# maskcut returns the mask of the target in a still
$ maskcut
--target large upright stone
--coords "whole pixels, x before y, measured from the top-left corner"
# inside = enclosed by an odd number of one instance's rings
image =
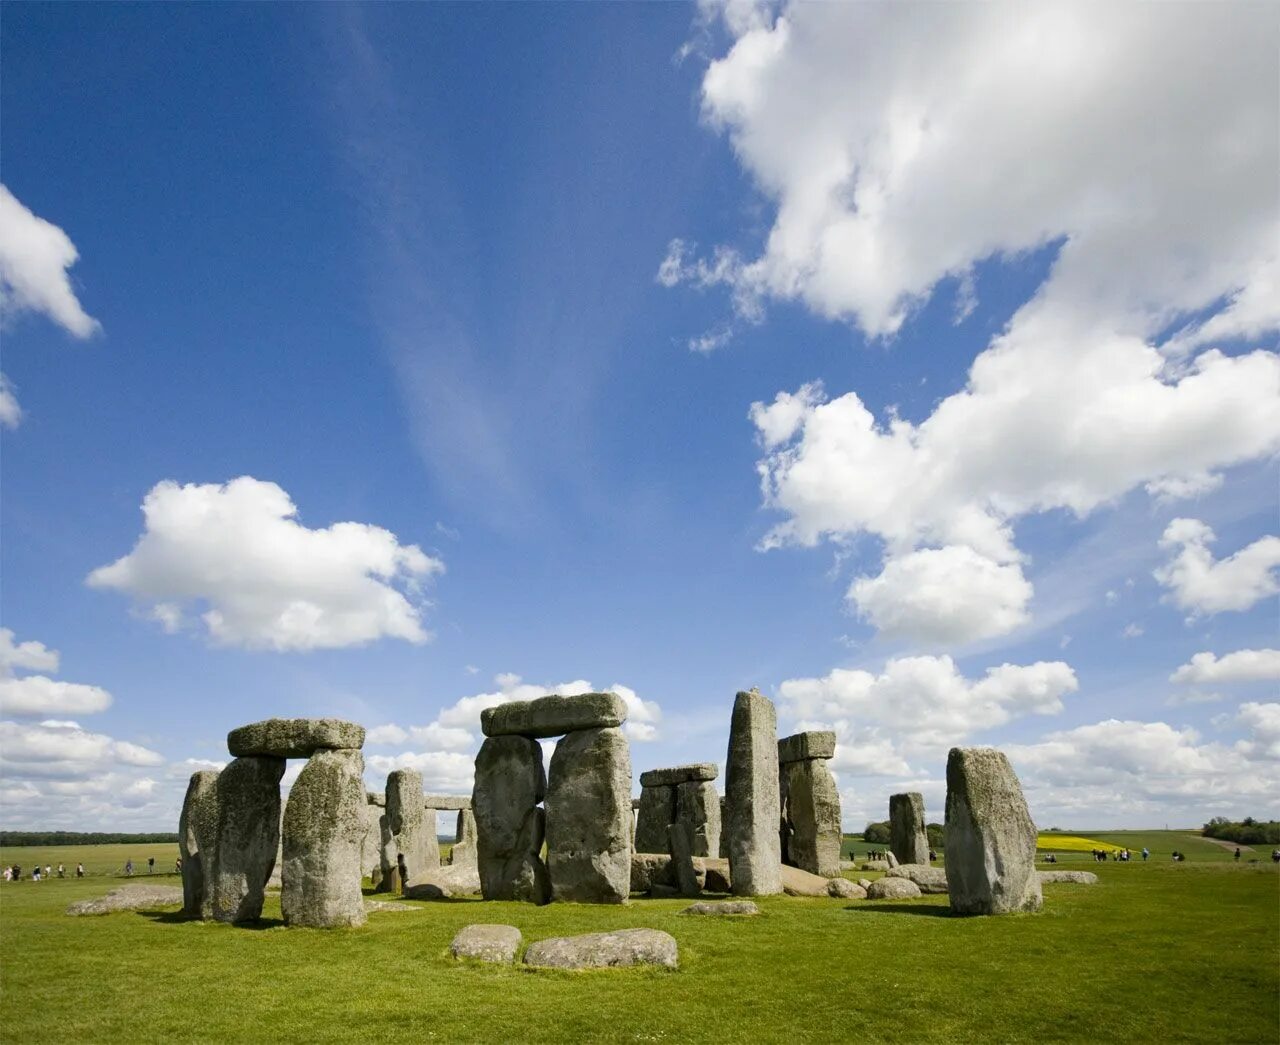
[[[830,878],[840,875],[841,813],[839,791],[825,759],[815,759],[787,762],[780,768],[786,777],[786,822],[789,829],[787,839],[789,863],[812,874]]]
[[[455,842],[450,851],[450,866],[476,870],[478,866],[476,821],[472,809],[458,810]]]
[[[401,888],[417,883],[423,876],[439,868],[440,860],[435,811],[424,808],[421,773],[411,769],[397,769],[388,774],[386,786],[386,808],[390,829],[395,841],[397,860],[402,856],[408,879],[401,882]]]
[[[560,739],[552,756],[546,798],[548,864],[553,900],[592,903],[624,903],[630,890],[631,848],[631,800],[632,778],[628,741],[620,729],[614,727],[574,731]]]
[[[643,786],[636,819],[634,837],[634,848],[636,852],[657,853],[666,853],[669,845],[667,831],[668,826],[676,820],[676,787],[668,785]]]
[[[540,854],[545,834],[545,814],[537,805],[545,797],[546,785],[541,746],[534,740],[519,736],[487,737],[476,756],[472,805],[477,827],[477,854],[482,893],[486,900],[522,900],[542,904],[550,900],[550,883]]]
[[[721,830],[722,829],[720,799],[713,782],[707,779],[683,782],[676,787],[676,822],[682,824],[689,833],[692,855],[696,857],[719,857]]]
[[[766,697],[754,690],[737,694],[732,716],[726,770],[726,793],[728,848],[733,894],[746,896],[775,894],[782,892],[780,843],[778,830],[780,802],[775,707]]]
[[[570,696],[548,696],[529,701],[509,702],[481,712],[482,731],[486,737],[517,735],[532,738],[550,738],[581,730],[620,726],[626,719],[626,705],[617,694],[607,692],[581,694]]]
[[[891,850],[899,863],[929,865],[929,848],[926,827],[923,796],[918,792],[891,794],[889,804]]]
[[[281,908],[286,925],[322,928],[364,925],[366,917],[361,886],[361,850],[366,831],[367,795],[363,784],[364,758],[359,750],[319,750],[309,758],[291,789],[284,816],[284,865],[282,879]]]
[[[990,748],[952,748],[948,756],[945,825],[945,868],[952,911],[963,914],[994,914],[1039,910],[1042,905],[1042,892],[1034,863],[1037,835],[1018,780],[1004,753]]]
[[[235,922],[255,920],[261,915],[265,888],[276,859],[280,828],[280,782],[285,769],[285,759],[277,757],[237,757],[220,772],[217,783],[217,810],[218,820],[212,883],[206,870],[205,889],[212,892],[211,916],[218,921]]]
[[[384,808],[367,800],[364,809],[363,815],[365,826],[365,833],[361,849],[361,876],[373,876],[374,872],[380,869],[381,835],[380,821],[384,812]]]
[[[231,731],[227,738],[229,751],[234,756],[270,756],[282,758],[307,758],[317,750],[336,749],[361,749],[365,738],[365,729],[358,724],[338,719],[271,719],[243,726]]]
[[[697,896],[701,891],[693,861],[689,833],[685,824],[673,823],[669,827],[671,862],[676,874],[677,886],[682,896]]]
[[[205,770],[196,772],[191,776],[180,816],[179,827],[179,850],[182,863],[183,913],[192,918],[202,917],[205,908],[204,863],[206,857],[212,866],[217,829],[217,771]]]

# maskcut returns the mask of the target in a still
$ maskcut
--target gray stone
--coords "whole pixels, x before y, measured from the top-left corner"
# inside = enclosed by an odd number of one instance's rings
[[[365,924],[366,916],[361,887],[361,850],[366,831],[365,809],[368,805],[363,781],[364,759],[359,750],[319,750],[308,760],[291,788],[284,819],[284,864],[281,897],[282,914],[286,925],[319,928],[353,927]]]
[[[634,835],[634,847],[637,852],[654,853],[668,853],[667,826],[676,820],[676,787],[668,785],[643,787],[641,795]]]
[[[283,757],[237,757],[220,772],[217,783],[217,810],[218,824],[212,866],[203,865],[205,893],[211,896],[210,913],[215,920],[226,922],[252,921],[260,917],[266,884],[274,867],[279,841],[281,800],[279,783],[286,767]]]
[[[776,730],[776,713],[772,703],[756,691],[737,693],[732,716],[726,770],[726,795],[728,847],[733,893],[740,896],[770,895],[782,891],[780,846],[778,824],[780,806]]]
[[[366,913],[399,912],[417,911],[422,909],[413,905],[400,902],[365,899],[364,904]]]
[[[687,827],[679,822],[668,826],[672,861],[675,872],[677,886],[684,896],[697,896],[701,890],[694,867]]]
[[[929,861],[929,848],[927,836],[923,795],[911,792],[891,795],[889,802],[889,816],[891,839],[891,850],[900,863],[928,865]]]
[[[885,899],[900,899],[921,897],[922,893],[921,888],[908,878],[886,877],[873,882],[867,890],[867,898],[872,900]]]
[[[620,726],[626,719],[626,705],[617,694],[607,692],[562,696],[548,696],[529,701],[509,702],[481,712],[481,728],[486,737],[517,735],[535,739],[557,737],[571,732]]]
[[[369,804],[385,808],[386,803],[385,792],[375,792],[369,791],[367,794],[367,800]]]
[[[675,821],[683,825],[689,832],[692,855],[700,857],[719,857],[722,827],[720,801],[713,782],[709,781],[690,781],[676,785]]]
[[[676,969],[678,962],[677,941],[668,933],[651,929],[637,928],[569,937],[543,939],[530,945],[524,954],[524,963],[529,966],[570,969],[616,967],[654,964]]]
[[[728,859],[708,857],[706,858],[694,858],[695,870],[701,865],[704,870],[703,889],[708,892],[727,893],[731,891],[731,882]]]
[[[739,900],[731,901],[700,902],[691,905],[678,912],[683,915],[724,916],[745,916],[756,915],[760,913],[757,905],[751,901]]]
[[[943,868],[933,867],[927,864],[902,864],[887,871],[887,877],[896,877],[908,879],[916,884],[923,893],[939,894],[948,892],[946,873]]]
[[[436,811],[453,811],[470,810],[472,806],[472,800],[470,796],[447,795],[424,795],[423,800],[424,808]]]
[[[205,907],[205,892],[202,865],[202,851],[207,850],[209,859],[212,864],[217,826],[217,771],[203,770],[195,773],[191,776],[179,820],[179,851],[182,862],[183,911],[188,917],[201,918]]]
[[[1018,780],[1004,753],[988,748],[953,748],[948,756],[945,828],[945,867],[953,912],[964,914],[996,914],[1039,910],[1042,905],[1042,892],[1034,864],[1037,835]]]
[[[796,867],[783,865],[780,871],[780,876],[784,893],[793,896],[827,896],[830,879],[822,876],[815,875]]]
[[[891,869],[889,862],[878,860],[863,861],[859,866],[859,870],[868,871],[877,871],[886,872]]]
[[[892,869],[899,866],[899,861],[892,851],[887,851],[885,854],[885,858],[884,862],[888,864],[889,868]]]
[[[395,836],[391,829],[391,821],[385,810],[381,808],[378,820],[378,831],[379,835],[377,879],[374,883],[376,892],[397,892],[400,886],[397,862],[397,846]]]
[[[843,877],[829,879],[827,885],[827,894],[833,898],[850,899],[865,899],[867,895],[865,888]]]
[[[714,781],[718,775],[718,767],[712,763],[697,763],[645,771],[640,776],[641,788],[674,786],[688,782]]]
[[[1099,878],[1094,872],[1075,870],[1050,870],[1048,871],[1038,871],[1037,876],[1041,884],[1054,883],[1086,884],[1088,885],[1097,884]]]
[[[543,800],[547,788],[541,747],[535,740],[517,736],[487,737],[476,756],[472,811],[476,819],[478,869],[485,900],[522,900],[542,904],[550,899],[550,882],[540,854],[545,834],[545,812],[536,805]]]
[[[789,763],[809,759],[819,759],[826,760],[834,757],[836,742],[835,732],[830,731],[806,731],[789,736],[778,741],[778,759],[780,763]]]
[[[361,848],[361,876],[372,876],[375,870],[380,869],[382,840],[381,831],[381,819],[384,814],[383,808],[367,801],[363,813],[365,832]]]
[[[466,926],[457,933],[450,946],[451,955],[458,959],[472,959],[485,962],[508,964],[513,962],[522,941],[522,933],[515,926],[496,924],[474,924]]]
[[[401,872],[401,888],[415,883],[425,874],[440,868],[440,856],[435,812],[424,807],[421,773],[411,769],[397,769],[388,774],[386,786],[387,805],[386,810],[390,829],[395,841],[397,867],[402,856],[404,868]]]
[[[252,756],[269,756],[281,758],[307,758],[317,750],[334,749],[361,749],[365,739],[365,729],[358,724],[338,719],[300,719],[270,719],[240,727],[228,733],[227,742],[230,753],[235,757]]]
[[[632,892],[648,893],[656,882],[671,887],[675,882],[674,867],[669,854],[634,852],[631,858],[631,867],[630,888]]]
[[[102,915],[116,912],[184,904],[184,891],[180,887],[149,885],[126,885],[114,889],[100,897],[78,901],[68,906],[65,913],[72,916]]]
[[[861,878],[857,880],[856,884],[861,887],[864,891],[869,888],[873,881],[865,878]]]
[[[729,854],[728,847],[727,810],[726,797],[722,794],[719,798],[721,818],[720,816],[721,828],[720,844],[718,856],[727,860]]]
[[[447,865],[428,872],[403,890],[403,895],[408,898],[429,900],[480,894],[481,886],[478,871],[473,867]]]
[[[836,783],[824,760],[807,759],[784,764],[780,769],[786,780],[786,820],[789,827],[787,855],[791,864],[811,873],[830,878],[840,874],[840,853],[842,841],[840,797]]]
[[[474,814],[471,809],[463,809],[458,812],[455,840],[450,852],[450,867],[464,867],[474,870],[478,868],[476,825]]]
[[[620,729],[613,727],[572,731],[558,742],[552,756],[545,802],[546,814],[547,868],[555,901],[598,903],[625,903],[630,890],[631,852],[631,799],[632,777],[628,742]]]

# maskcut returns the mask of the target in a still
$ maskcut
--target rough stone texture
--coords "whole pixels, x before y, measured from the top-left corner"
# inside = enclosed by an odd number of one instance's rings
[[[710,892],[727,893],[731,891],[731,882],[728,859],[723,858],[706,857],[708,858],[695,858],[695,869],[700,863],[704,869],[704,880],[703,887],[705,891]]]
[[[366,899],[363,904],[367,913],[394,912],[417,911],[421,909],[413,905],[392,901],[385,901]]]
[[[386,803],[385,792],[373,792],[371,791],[367,793],[367,800],[370,804],[385,808]]]
[[[401,888],[416,883],[425,874],[440,867],[440,857],[435,812],[424,806],[421,773],[411,769],[397,769],[388,774],[386,789],[387,803],[386,812],[396,848],[396,863],[403,856],[408,879],[401,882]]]
[[[921,889],[908,878],[886,877],[872,883],[867,892],[867,899],[899,899],[920,897],[922,893]]]
[[[862,862],[857,869],[865,871],[877,871],[886,872],[891,869],[890,865],[887,861],[874,860]]]
[[[856,861],[846,860],[842,860],[840,864],[840,868],[841,872],[848,871],[858,870],[858,865]]]
[[[759,914],[759,907],[751,901],[733,901],[701,902],[693,904],[678,912],[684,915],[723,916],[747,916]]]
[[[217,771],[206,770],[196,772],[191,776],[179,820],[179,850],[182,863],[183,913],[194,918],[201,917],[205,906],[205,896],[202,853],[207,849],[209,859],[212,864],[217,824]]]
[[[887,877],[897,877],[907,879],[915,883],[923,893],[946,893],[948,889],[946,874],[945,870],[925,864],[902,864],[887,871]]]
[[[712,763],[697,763],[645,771],[640,776],[641,788],[674,786],[688,782],[714,781],[718,774],[718,767]]]
[[[728,833],[727,800],[725,796],[721,794],[720,801],[721,823],[722,827],[720,839],[720,844],[718,856],[725,859],[729,857]]]
[[[337,719],[301,719],[271,719],[240,727],[231,731],[227,738],[229,751],[234,757],[255,756],[270,756],[282,758],[307,758],[317,750],[334,749],[361,749],[365,739],[365,728],[357,724]]]
[[[451,867],[468,868],[475,871],[478,867],[476,822],[471,808],[458,810],[455,842],[451,849],[449,862]]]
[[[865,892],[865,890],[869,888],[873,881],[865,878],[861,878],[857,880],[856,884],[863,888]]]
[[[720,816],[720,801],[713,782],[708,780],[683,782],[675,787],[675,822],[682,824],[689,832],[692,855],[700,857],[719,857],[722,826]]]
[[[546,939],[531,944],[525,952],[524,963],[531,966],[555,968],[599,968],[654,964],[674,968],[678,966],[678,950],[676,940],[668,933],[651,929],[636,928],[616,931]]]
[[[472,867],[448,865],[427,873],[418,881],[404,889],[403,895],[412,899],[438,899],[456,896],[478,895],[482,891],[478,871]]]
[[[378,822],[379,840],[377,876],[374,889],[379,892],[396,892],[400,883],[396,858],[397,854],[396,839],[391,829],[390,819],[385,810],[381,808]]]
[[[250,921],[260,917],[266,884],[274,866],[279,842],[281,801],[279,784],[285,769],[283,757],[237,757],[220,772],[217,783],[217,828],[212,867],[203,866],[206,895],[211,897],[210,912],[214,919],[225,922]]]
[[[631,867],[630,888],[632,892],[649,892],[654,884],[674,885],[674,869],[670,856],[666,854],[635,852],[631,858]]]
[[[891,850],[885,853],[885,861],[891,870],[899,866],[899,860]]]
[[[778,761],[783,764],[809,759],[830,759],[834,757],[836,742],[835,732],[830,731],[806,731],[789,736],[778,741]]]
[[[850,899],[865,899],[867,894],[865,888],[842,877],[828,879],[827,888],[827,894],[833,898]]]
[[[790,896],[827,896],[830,879],[825,877],[812,874],[799,868],[783,865],[780,875],[784,891]]]
[[[488,962],[508,964],[513,962],[522,941],[522,933],[515,926],[496,924],[475,924],[466,926],[457,933],[449,948],[454,958],[465,958]]]
[[[1058,870],[1051,870],[1047,871],[1038,871],[1037,876],[1041,884],[1050,883],[1097,884],[1098,878],[1095,873],[1086,871]]]
[[[442,812],[468,810],[472,809],[472,800],[470,796],[447,795],[423,795],[423,802],[424,808]]]
[[[619,728],[577,730],[561,738],[551,758],[545,804],[546,816],[547,866],[555,901],[598,903],[625,903],[630,889],[631,851],[631,766],[628,742]]]
[[[891,850],[901,864],[918,864],[927,865],[929,861],[929,848],[927,836],[923,795],[911,792],[891,795],[889,802],[889,815],[891,839]]]
[[[964,914],[994,914],[1039,910],[1042,905],[1042,892],[1034,864],[1037,835],[1018,780],[1004,753],[988,748],[952,748],[948,756],[945,828],[945,867],[953,912]]]
[[[367,919],[361,889],[361,850],[366,831],[365,811],[368,806],[363,780],[364,758],[358,750],[320,750],[310,757],[291,788],[284,819],[284,864],[281,897],[282,914],[286,925],[329,928],[363,925]]]
[[[536,805],[543,800],[547,788],[541,747],[535,740],[516,736],[486,738],[476,758],[472,808],[476,820],[478,869],[485,900],[522,900],[542,904],[550,899],[550,882],[540,855],[545,833],[545,812]]]
[[[582,730],[619,727],[626,719],[626,705],[617,694],[606,692],[563,696],[548,696],[529,701],[511,702],[481,711],[481,728],[486,737],[517,735],[536,739],[556,737]]]
[[[702,891],[694,868],[688,829],[684,824],[676,823],[668,826],[672,861],[675,872],[677,886],[684,896],[696,896]]]
[[[118,911],[136,910],[161,906],[169,906],[184,903],[184,892],[182,888],[171,886],[143,885],[125,885],[112,890],[100,897],[78,901],[68,906],[65,913],[71,916],[102,915]]]
[[[375,870],[380,869],[382,840],[381,833],[381,819],[384,814],[383,808],[367,801],[363,813],[365,832],[361,849],[361,876],[372,876]]]
[[[658,786],[646,786],[642,790],[634,835],[634,847],[637,852],[654,853],[668,853],[667,827],[676,820],[676,787],[669,785]]]
[[[839,791],[825,760],[808,759],[786,763],[780,768],[786,779],[786,821],[789,826],[787,855],[789,863],[811,873],[831,878],[840,874],[841,816]]]
[[[734,895],[747,896],[776,894],[782,890],[780,845],[778,823],[780,807],[775,708],[769,700],[754,690],[737,694],[732,716],[726,768],[726,795],[728,851]]]

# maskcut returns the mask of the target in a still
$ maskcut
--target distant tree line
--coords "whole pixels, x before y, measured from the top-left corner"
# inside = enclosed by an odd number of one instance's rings
[[[1208,837],[1245,845],[1260,844],[1275,845],[1280,844],[1280,821],[1258,821],[1251,817],[1247,817],[1238,822],[1229,821],[1226,817],[1215,817],[1203,826],[1203,834]]]
[[[147,843],[177,843],[178,835],[174,832],[129,833],[109,832],[25,831],[0,831],[0,846],[7,847],[36,846],[60,846]]]
[[[878,845],[889,845],[891,841],[890,825],[888,821],[868,823],[863,835],[863,840],[868,843]],[[943,847],[944,834],[943,825],[935,823],[926,824],[926,830],[929,846],[934,849],[939,849]]]

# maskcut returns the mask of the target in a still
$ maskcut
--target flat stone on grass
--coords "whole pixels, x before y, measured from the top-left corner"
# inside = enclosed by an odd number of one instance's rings
[[[486,737],[515,735],[538,739],[557,737],[580,730],[619,727],[626,719],[626,706],[617,694],[606,692],[581,694],[570,696],[548,696],[529,701],[511,702],[481,711],[481,728]]]
[[[1093,872],[1077,870],[1042,870],[1037,872],[1041,884],[1050,883],[1097,884],[1098,876]]]
[[[736,901],[698,902],[683,909],[678,913],[686,915],[721,916],[745,916],[756,915],[760,913],[757,905],[751,901],[738,900]]]
[[[463,927],[454,938],[450,946],[451,955],[458,959],[467,958],[487,962],[508,964],[513,962],[522,941],[522,934],[517,927],[501,924],[474,924]]]
[[[309,758],[316,750],[331,749],[361,749],[365,739],[365,728],[353,722],[330,718],[269,719],[237,728],[228,733],[227,741],[230,754],[236,757],[255,756],[272,756],[282,758]]]
[[[827,896],[830,879],[811,873],[799,868],[783,865],[780,870],[780,874],[783,890],[787,895],[796,896]]]
[[[887,877],[907,879],[915,883],[923,893],[943,894],[948,892],[948,884],[945,870],[941,868],[918,864],[902,864],[887,871]]]
[[[885,899],[898,899],[917,898],[922,895],[920,887],[907,878],[886,877],[873,882],[867,890],[867,898],[872,900]]]
[[[76,902],[67,907],[66,914],[71,916],[102,915],[118,911],[136,910],[156,906],[181,905],[184,901],[182,888],[170,886],[142,885],[125,885],[112,890],[100,897]]]
[[[865,899],[867,895],[865,888],[847,879],[841,877],[828,880],[827,891],[828,895],[834,898],[847,899]]]
[[[660,930],[638,928],[568,937],[549,938],[532,943],[525,952],[524,964],[536,967],[571,969],[625,967],[640,965],[659,965],[675,969],[679,963],[677,941],[669,934]]]

